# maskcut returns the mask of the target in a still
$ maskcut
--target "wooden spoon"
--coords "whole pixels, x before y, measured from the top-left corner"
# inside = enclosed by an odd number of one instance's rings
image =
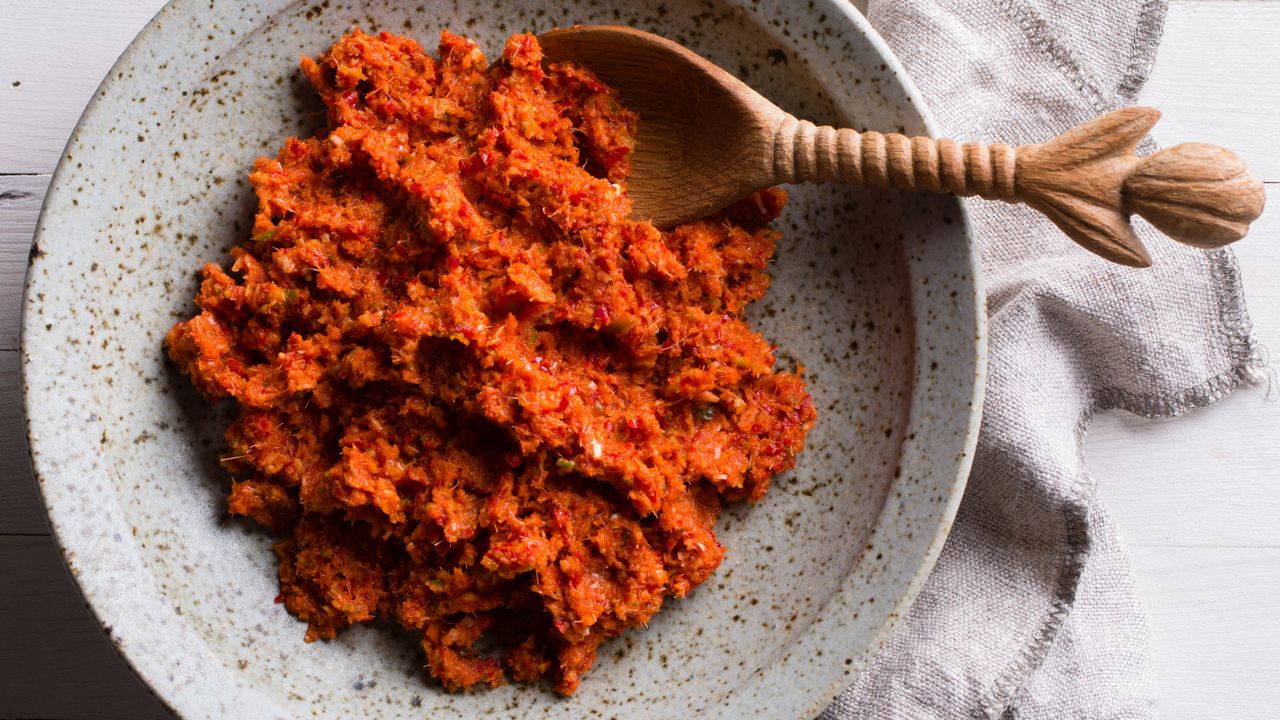
[[[1213,145],[1190,143],[1168,148],[1142,159],[1133,149],[1158,119],[1158,110],[1133,106],[1103,115],[1040,145],[986,145],[817,126],[789,115],[724,70],[672,41],[624,26],[579,26],[545,33],[539,37],[547,60],[580,63],[618,91],[622,102],[640,116],[629,188],[633,215],[666,227],[707,215],[755,191],[781,183],[834,182],[916,191],[945,192],[1027,205],[1041,212],[1081,246],[1113,262],[1138,267],[1150,266],[1150,257],[1129,223],[1129,214],[1138,213],[1173,239],[1204,249],[1240,240],[1264,207],[1264,188],[1235,153]]]

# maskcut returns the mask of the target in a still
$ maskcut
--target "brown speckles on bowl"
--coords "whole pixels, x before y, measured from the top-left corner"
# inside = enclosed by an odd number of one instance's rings
[[[159,340],[174,320],[189,315],[197,268],[241,239],[255,203],[244,178],[257,154],[272,154],[285,136],[313,131],[318,107],[295,70],[298,54],[319,52],[352,25],[413,34],[430,46],[443,26],[474,36],[493,54],[507,33],[587,22],[625,23],[673,37],[736,72],[785,108],[819,121],[926,132],[922,111],[881,43],[844,0],[769,5],[727,0],[667,0],[656,10],[601,0],[554,4],[511,1],[476,8],[460,2],[268,2],[230,4],[175,0],[126,53],[87,112],[52,183],[31,259],[24,320],[24,380],[34,462],[59,541],[89,602],[131,664],[165,702],[187,717],[645,717],[811,718],[862,668],[913,595],[942,543],[967,472],[981,396],[983,333],[974,259],[960,205],[950,198],[891,195],[837,187],[793,187],[769,296],[754,310],[753,322],[805,367],[820,417],[794,473],[780,477],[762,504],[727,511],[720,534],[730,553],[715,577],[683,601],[672,601],[648,628],[607,645],[576,696],[563,701],[541,687],[512,686],[466,695],[445,695],[415,671],[420,661],[413,639],[386,629],[358,627],[331,643],[302,644],[302,626],[275,604],[274,560],[263,536],[223,517],[220,427],[225,426],[164,360]]]

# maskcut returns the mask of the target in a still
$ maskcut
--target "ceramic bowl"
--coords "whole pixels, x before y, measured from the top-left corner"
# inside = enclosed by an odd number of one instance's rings
[[[911,601],[940,550],[962,491],[976,435],[983,368],[984,329],[974,252],[962,207],[952,198],[879,193],[834,186],[793,187],[768,293],[751,317],[786,358],[803,363],[820,416],[794,471],[778,478],[762,503],[731,507],[719,525],[728,554],[718,573],[686,599],[669,601],[648,628],[609,642],[574,697],[562,700],[544,686],[515,685],[458,695],[444,693],[424,675],[415,639],[386,627],[356,627],[331,642],[303,644],[304,627],[276,603],[275,565],[267,535],[225,519],[226,478],[217,464],[228,407],[209,407],[165,358],[161,341],[171,324],[192,314],[197,269],[246,237],[255,203],[246,175],[257,155],[274,155],[286,135],[313,132],[323,115],[297,68],[300,54],[318,54],[351,27],[411,34],[433,49],[442,27],[476,38],[493,58],[508,33],[581,23],[622,23],[664,34],[711,58],[798,116],[862,128],[930,133],[929,116],[885,44],[845,0],[779,1],[667,0],[656,6],[611,1],[335,0],[226,3],[174,0],[160,12],[112,69],[74,133],[49,190],[29,270],[23,330],[23,369],[31,451],[51,521],[69,567],[94,612],[129,663],[163,702],[182,717],[442,717],[531,718],[813,718],[866,665]]]

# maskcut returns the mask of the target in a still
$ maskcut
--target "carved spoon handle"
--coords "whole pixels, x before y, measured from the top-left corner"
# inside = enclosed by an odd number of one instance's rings
[[[1076,127],[1043,145],[989,145],[820,127],[786,116],[775,135],[775,171],[780,182],[841,182],[914,191],[943,192],[1025,204],[1043,213],[1078,244],[1106,259],[1129,266],[1147,267],[1152,261],[1130,225],[1129,215],[1136,212],[1173,239],[1199,247],[1216,247],[1240,240],[1263,210],[1265,195],[1262,183],[1250,175],[1244,162],[1228,149],[1196,142],[1171,147],[1144,158],[1134,155],[1134,147],[1158,120],[1159,111],[1136,106],[1111,112]]]

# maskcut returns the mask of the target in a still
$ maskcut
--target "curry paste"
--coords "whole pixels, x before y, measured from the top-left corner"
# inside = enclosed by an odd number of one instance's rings
[[[206,397],[235,399],[240,412],[228,431],[231,510],[278,533],[280,602],[308,625],[306,640],[327,639],[347,625],[386,617],[421,635],[428,671],[451,690],[549,676],[560,693],[573,694],[602,641],[647,622],[668,595],[682,597],[711,574],[725,553],[712,531],[722,501],[761,498],[772,476],[791,467],[816,414],[799,375],[774,369],[773,347],[743,321],[743,312],[770,284],[764,271],[779,235],[767,227],[786,201],[781,190],[764,191],[714,217],[664,232],[630,218],[625,186],[636,120],[589,71],[569,65],[544,66],[536,37],[515,34],[492,66],[472,41],[444,32],[436,60],[411,39],[353,32],[302,69],[327,106],[327,128],[311,139],[290,138],[275,159],[259,158],[250,177],[259,202],[251,240],[233,249],[229,269],[206,264],[196,302],[201,312],[168,332],[168,353]]]

